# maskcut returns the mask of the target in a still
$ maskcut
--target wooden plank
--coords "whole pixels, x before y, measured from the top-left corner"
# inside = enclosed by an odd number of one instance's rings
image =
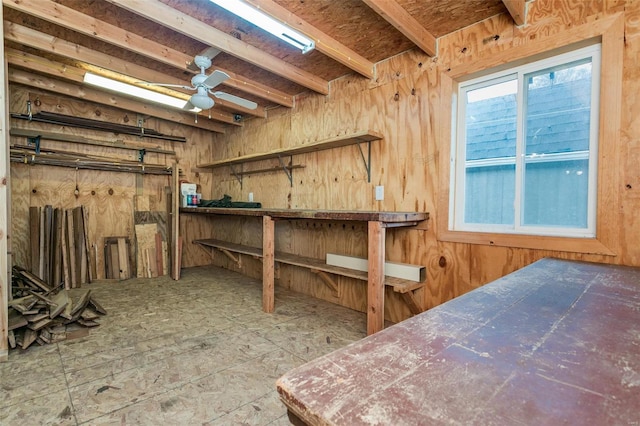
[[[127,279],[131,277],[130,273],[129,260],[129,251],[127,242],[124,237],[119,237],[117,241],[118,265],[119,268],[118,273],[118,277],[121,281]]]
[[[21,346],[23,350],[28,348],[37,338],[38,333],[35,331],[31,329],[27,328],[25,331],[23,338],[22,344]]]
[[[30,207],[29,210],[30,220],[29,218],[30,228],[30,234],[31,256],[31,272],[36,275],[40,274],[39,273],[40,249],[40,240],[39,242],[40,234],[40,207]]]
[[[197,165],[198,168],[216,168],[226,166],[235,165],[248,162],[275,159],[280,157],[303,154],[352,145],[366,142],[370,142],[383,139],[382,135],[376,132],[370,130],[357,132],[344,136],[340,136],[310,143],[292,148],[278,148],[265,153],[252,154],[241,156],[231,159],[221,160]]]
[[[62,262],[63,275],[64,283],[64,287],[66,290],[70,289],[71,284],[70,279],[69,252],[68,241],[67,218],[67,214],[66,210],[62,210],[62,227],[61,240]]]
[[[76,242],[74,232],[74,218],[72,210],[66,210],[67,220],[67,229],[69,257],[69,263],[71,282],[70,288],[76,288],[78,283],[77,267],[76,246]]]
[[[162,234],[158,231],[155,236],[155,256],[157,276],[163,275],[163,253]]]
[[[502,0],[509,13],[517,26],[525,25],[526,21],[526,0]]]
[[[39,208],[40,214],[39,239],[39,259],[38,272],[37,276],[43,280],[45,276],[45,267],[46,263],[45,258],[45,230],[46,216],[45,209]]]
[[[96,259],[92,259],[91,254],[91,246],[89,238],[89,223],[88,212],[87,207],[81,206],[81,210],[83,219],[83,232],[85,243],[87,270],[87,279],[90,284],[96,275],[94,272],[96,267],[95,263]]]
[[[62,282],[62,246],[61,242],[62,236],[62,222],[64,218],[64,211],[57,207],[53,212],[53,237],[52,248],[54,252],[53,255],[53,260],[52,271],[53,269],[52,287],[57,287]]]
[[[117,244],[109,244],[108,248],[110,252],[110,263],[109,265],[111,278],[118,279],[119,275],[120,268],[119,263],[118,248]]]
[[[366,4],[403,34],[421,49],[430,56],[437,56],[437,49],[436,38],[403,8],[399,3],[394,0],[363,0]]]
[[[369,261],[368,270],[367,314],[367,334],[370,335],[378,332],[384,329],[384,272],[385,250],[385,230],[382,226],[382,222],[368,222],[368,257]]]
[[[84,226],[84,218],[82,212],[82,207],[77,207],[73,209],[74,223],[74,235],[76,239],[75,248],[76,246],[76,271],[78,279],[77,282],[79,287],[83,284],[87,284],[87,256]]]
[[[171,245],[172,263],[171,261],[172,269],[172,277],[174,280],[178,280],[180,276],[180,268],[181,254],[179,248],[179,210],[180,212],[179,169],[177,163],[174,161],[172,168],[172,189],[170,194],[171,200],[171,207],[170,211],[171,217]]]
[[[56,294],[51,300],[55,303],[55,307],[53,306],[50,307],[49,317],[53,319],[54,318],[62,313],[67,307],[71,302],[71,301],[66,290],[62,290]]]
[[[155,248],[156,240],[156,235],[158,231],[157,223],[151,223],[147,224],[137,224],[134,226],[135,230],[136,244],[136,260],[138,265],[136,277],[151,277],[151,271],[156,269],[154,265],[152,269],[150,261],[155,265],[155,253],[152,258],[147,258]]]
[[[105,310],[97,301],[93,295],[90,295],[89,300],[89,305],[91,305],[95,310],[97,312],[103,315],[107,314],[106,308]]]
[[[275,225],[273,219],[268,216],[264,216],[263,219],[263,275],[263,311],[269,313],[273,312],[275,303],[274,286],[274,280],[275,230]]]
[[[28,320],[21,314],[13,310],[9,310],[8,321],[8,330],[13,330],[27,325],[28,324]]]
[[[44,267],[44,275],[42,278],[45,283],[51,284],[52,280],[52,272],[51,268],[52,264],[52,257],[53,253],[51,249],[52,244],[53,210],[51,204],[44,207],[45,217],[44,245],[44,256],[45,260]]]

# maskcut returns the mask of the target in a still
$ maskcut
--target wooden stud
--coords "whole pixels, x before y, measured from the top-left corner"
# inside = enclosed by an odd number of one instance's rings
[[[269,216],[263,216],[263,293],[263,311],[269,313],[273,312],[275,303],[274,290],[274,266],[275,244],[274,240],[275,236],[275,225],[273,219]]]
[[[385,250],[385,231],[381,222],[371,221],[368,225],[368,276],[367,317],[367,334],[370,335],[375,333],[384,329],[384,272]]]

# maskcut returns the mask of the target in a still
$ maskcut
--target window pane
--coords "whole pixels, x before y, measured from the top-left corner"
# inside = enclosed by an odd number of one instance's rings
[[[524,225],[561,226],[572,228],[587,228],[589,151],[591,95],[591,64],[590,60],[547,69],[525,76],[528,82],[526,97],[526,127],[523,210],[522,219]]]
[[[540,162],[527,164],[525,168],[525,194],[523,218],[523,224],[533,226],[560,226],[572,228],[587,228],[588,186],[588,160],[572,160],[574,161]]]
[[[531,155],[583,151],[589,151],[591,96],[591,73],[592,65],[589,58],[587,63],[581,62],[565,65],[524,76],[528,80],[526,110],[526,154]]]
[[[516,102],[517,80],[513,79],[477,89],[467,91],[466,120],[466,159],[465,222],[480,224],[514,224],[514,216],[516,133],[516,124],[517,106]]]
[[[511,80],[506,82],[495,84],[477,89],[467,91],[466,115],[465,119],[466,129],[466,160],[474,160],[496,158],[515,157],[516,149],[516,122],[517,106],[516,102],[517,80]]]
[[[515,169],[515,165],[503,165],[500,166],[469,167],[466,171],[465,216],[465,223],[484,224],[503,224],[512,225],[514,221]]]

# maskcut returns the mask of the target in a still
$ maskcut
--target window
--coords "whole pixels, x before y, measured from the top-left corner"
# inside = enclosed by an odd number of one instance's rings
[[[452,187],[450,228],[457,231],[488,232],[571,237],[595,237],[599,106],[600,44],[590,46],[459,83],[453,106]]]

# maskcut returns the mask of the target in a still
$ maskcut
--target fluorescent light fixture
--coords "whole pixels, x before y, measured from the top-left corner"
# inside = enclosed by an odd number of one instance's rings
[[[270,16],[252,7],[240,0],[210,0],[211,2],[244,19],[281,39],[286,42],[302,50],[303,54],[315,49],[315,45],[314,41],[292,29],[284,25]]]
[[[187,104],[186,100],[163,94],[108,78],[104,77],[88,72],[86,72],[84,76],[84,82],[88,84],[125,94],[131,96],[173,107],[179,109],[183,109]],[[199,112],[199,109],[196,108],[193,112]]]

